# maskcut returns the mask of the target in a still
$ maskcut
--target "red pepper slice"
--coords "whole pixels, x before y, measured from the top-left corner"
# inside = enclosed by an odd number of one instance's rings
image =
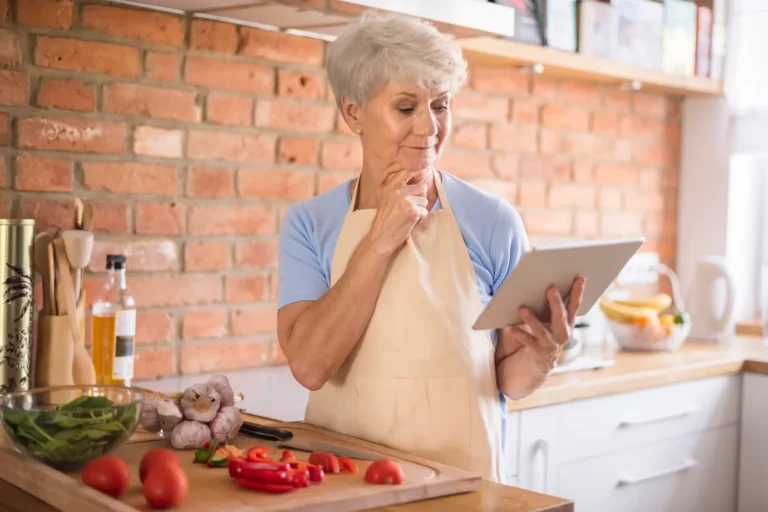
[[[345,456],[341,456],[339,459],[340,466],[342,471],[348,471],[354,474],[358,472],[358,468],[357,467],[352,460]]]
[[[292,491],[296,488],[291,485],[287,485],[273,484],[258,482],[244,479],[236,479],[237,483],[242,486],[250,489],[259,490],[272,493],[284,493]]]
[[[261,462],[248,461],[240,459],[229,459],[228,464],[228,470],[230,477],[237,479],[240,478],[249,478],[249,474],[253,472],[269,471],[270,472],[288,472],[291,468],[287,463]]]
[[[310,463],[307,467],[309,474],[309,480],[312,482],[322,482],[324,479],[324,472],[322,466],[312,465]]]
[[[309,475],[309,470],[301,471],[295,470],[291,470],[287,473],[291,479],[293,486],[297,488],[306,487],[310,486]]]
[[[308,470],[308,464],[304,463],[305,462],[295,461],[296,460],[288,462],[291,468],[300,472],[303,472]]]
[[[324,452],[318,451],[310,454],[308,461],[311,464],[322,466],[324,473],[329,473],[336,474],[340,473],[339,462],[335,455]]]
[[[268,448],[260,446],[256,446],[249,449],[246,456],[247,460],[255,462],[266,461],[270,461],[268,454]]]
[[[289,450],[284,450],[280,459],[280,462],[292,462],[296,461],[296,459],[293,453]]]

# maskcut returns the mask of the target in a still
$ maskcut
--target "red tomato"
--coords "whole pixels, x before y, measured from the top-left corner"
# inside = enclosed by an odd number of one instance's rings
[[[180,466],[180,461],[178,456],[175,451],[165,448],[159,448],[148,451],[143,457],[140,463],[139,474],[141,483],[143,484],[150,469],[159,464],[170,463],[177,466]]]
[[[317,451],[311,453],[308,459],[309,464],[320,466],[322,467],[325,473],[338,474],[340,471],[339,461],[335,455],[321,451]]]
[[[374,484],[391,484],[395,485],[403,483],[405,478],[403,470],[397,462],[387,459],[381,459],[372,463],[368,468],[365,475],[365,481]]]
[[[184,471],[180,466],[171,464],[161,463],[152,468],[147,475],[143,488],[144,496],[151,508],[159,509],[163,509],[175,507],[183,503],[187,497],[189,488],[188,477]]]
[[[110,496],[117,498],[121,497],[127,489],[130,477],[130,473],[127,464],[122,460],[114,456],[105,455],[95,459],[87,464],[81,473],[81,477],[84,484]]]

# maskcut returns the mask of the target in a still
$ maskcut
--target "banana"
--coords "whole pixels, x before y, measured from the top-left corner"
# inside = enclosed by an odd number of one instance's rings
[[[638,308],[649,308],[653,309],[657,312],[661,312],[672,306],[672,297],[664,293],[660,293],[654,296],[631,298],[633,299],[618,300],[614,301],[616,304],[626,306]]]
[[[658,313],[656,309],[648,307],[642,307],[628,306],[602,297],[600,301],[600,308],[608,319],[623,323],[632,323],[638,321],[645,321],[653,323],[658,323]]]

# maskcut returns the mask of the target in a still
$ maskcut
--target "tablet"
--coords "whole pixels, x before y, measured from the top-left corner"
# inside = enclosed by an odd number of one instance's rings
[[[594,240],[583,242],[574,242],[535,248],[526,252],[473,325],[474,330],[494,329],[523,323],[519,315],[519,309],[525,305],[539,320],[548,321],[550,314],[546,293],[550,286],[555,285],[566,303],[573,282],[580,276],[586,277],[587,281],[577,316],[583,316],[592,308],[644,242],[644,237]]]

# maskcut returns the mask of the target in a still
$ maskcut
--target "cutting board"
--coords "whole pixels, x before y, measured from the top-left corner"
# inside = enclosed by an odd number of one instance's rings
[[[180,512],[203,511],[253,512],[304,511],[341,512],[381,507],[476,490],[482,484],[479,476],[300,422],[273,424],[279,428],[291,430],[295,437],[318,440],[362,451],[380,453],[382,458],[391,458],[400,464],[405,474],[405,483],[400,485],[375,485],[364,482],[364,474],[371,461],[354,460],[360,471],[356,473],[326,474],[323,482],[285,494],[275,495],[242,488],[231,479],[226,468],[213,468],[193,463],[193,450],[178,451],[189,480],[189,495],[183,505],[175,509]],[[138,476],[138,466],[143,455],[152,448],[169,446],[168,441],[162,439],[142,442],[128,442],[113,453],[127,462],[131,472],[130,487],[121,500],[115,500],[81,484],[79,472],[62,473],[21,455],[7,445],[0,447],[0,477],[12,484],[65,512],[130,512],[151,510],[144,499]],[[257,445],[269,447],[271,457],[279,459],[282,449],[273,442],[239,435],[232,444],[244,450]],[[298,460],[306,460],[309,453],[293,451]]]

